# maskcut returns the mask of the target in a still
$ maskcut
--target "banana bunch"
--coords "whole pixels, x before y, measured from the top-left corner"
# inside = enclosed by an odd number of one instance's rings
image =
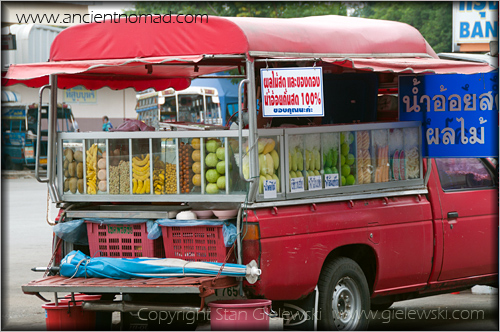
[[[164,182],[165,178],[163,169],[155,169],[153,172],[153,186],[155,194],[159,195],[165,193],[164,190]]]
[[[132,173],[133,191],[132,189],[133,194],[150,194],[150,162],[149,153],[144,157],[142,154],[141,157],[136,156],[132,158]]]
[[[96,173],[97,165],[97,161],[98,147],[95,142],[86,152],[86,165],[87,193],[90,194],[97,194],[97,177]]]
[[[159,156],[155,156],[154,158],[153,173],[153,185],[154,193],[158,195],[160,194],[164,194],[165,192],[165,164],[164,162],[160,160]]]

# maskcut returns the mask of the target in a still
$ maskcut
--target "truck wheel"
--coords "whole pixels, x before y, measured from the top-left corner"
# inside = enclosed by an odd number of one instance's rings
[[[323,270],[318,282],[319,294],[319,309],[320,315],[318,323],[322,330],[366,330],[368,326],[368,318],[370,307],[370,297],[368,285],[366,279],[362,270],[356,262],[348,258],[342,257],[334,260],[326,265]]]

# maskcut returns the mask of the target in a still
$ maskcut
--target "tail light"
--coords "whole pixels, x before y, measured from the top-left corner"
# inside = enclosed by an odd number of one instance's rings
[[[255,260],[260,267],[260,233],[258,224],[246,224],[243,228],[243,233],[242,231],[243,237],[242,245],[243,251],[243,264],[247,264],[253,260]]]

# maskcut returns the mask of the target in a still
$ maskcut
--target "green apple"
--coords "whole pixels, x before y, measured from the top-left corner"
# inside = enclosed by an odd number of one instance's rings
[[[221,146],[221,142],[219,142],[215,140],[209,140],[206,144],[206,148],[208,152],[210,152],[215,153],[218,147],[219,148]]]
[[[206,192],[209,194],[215,194],[219,193],[219,189],[215,183],[208,183],[206,187]]]
[[[216,169],[218,173],[222,175],[225,174],[225,161],[221,161],[216,164]]]
[[[226,181],[225,176],[220,176],[217,180],[217,185],[218,189],[223,190],[225,189],[225,183]]]
[[[216,151],[216,155],[219,160],[224,161],[225,159],[225,148],[223,147],[218,147]]]
[[[220,175],[215,169],[209,169],[206,173],[206,180],[211,183],[216,183]]]
[[[216,167],[217,164],[219,160],[218,159],[215,153],[212,152],[208,154],[205,159],[205,163],[207,167]]]

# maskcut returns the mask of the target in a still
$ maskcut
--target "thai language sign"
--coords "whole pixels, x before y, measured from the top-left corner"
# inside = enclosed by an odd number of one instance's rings
[[[301,117],[324,116],[322,71],[322,67],[301,67],[299,68],[287,68],[261,69],[262,108],[264,117]]]
[[[82,86],[78,86],[70,89],[63,90],[63,101],[66,103],[97,103],[97,96],[96,91],[86,89]]]
[[[399,117],[401,121],[421,121],[423,130],[422,134],[424,155],[431,157],[491,157],[498,156],[498,81],[498,71],[490,73],[467,75],[458,74],[442,75],[415,75],[399,77]]]

